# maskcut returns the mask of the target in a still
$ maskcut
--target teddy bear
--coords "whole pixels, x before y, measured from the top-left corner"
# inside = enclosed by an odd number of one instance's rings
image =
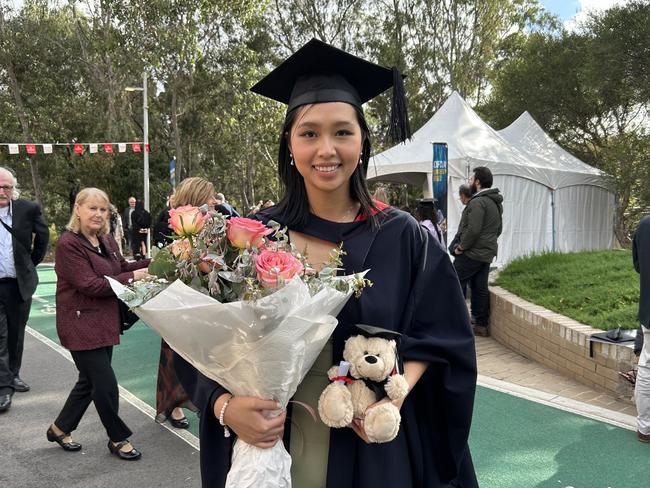
[[[332,383],[326,387],[319,397],[318,411],[322,421],[330,427],[337,428],[349,426],[354,418],[364,419],[364,428],[369,440],[378,443],[390,442],[398,435],[401,419],[399,408],[391,402],[382,403],[366,412],[368,407],[386,396],[393,400],[401,400],[408,394],[409,388],[405,376],[399,373],[399,355],[398,351],[399,333],[368,325],[356,325],[362,333],[349,337],[345,343],[341,365],[331,367],[327,374]],[[349,374],[346,370],[349,362]]]

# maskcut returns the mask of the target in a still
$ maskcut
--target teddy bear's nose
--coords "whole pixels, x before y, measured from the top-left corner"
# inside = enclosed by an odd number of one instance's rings
[[[365,361],[369,363],[370,364],[374,364],[377,362],[377,358],[374,356],[370,355],[365,357]]]

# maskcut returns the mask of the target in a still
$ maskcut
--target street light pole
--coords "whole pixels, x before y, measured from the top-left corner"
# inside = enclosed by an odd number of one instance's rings
[[[147,75],[146,71],[143,71],[143,138],[144,170],[144,204],[146,212],[150,212],[150,190],[149,171],[148,130],[148,107],[147,84]],[[150,229],[147,235],[147,256],[151,257],[151,234]]]
[[[149,173],[148,132],[148,107],[147,84],[147,74],[145,70],[143,73],[143,82],[142,87],[126,87],[125,91],[131,92],[136,91],[142,91],[143,95],[143,149],[142,147],[144,168],[143,167],[144,199],[144,207],[147,212],[150,212],[150,190]],[[147,234],[147,255],[150,256],[151,252],[151,235],[149,231]]]
[[[150,199],[149,173],[148,132],[148,108],[147,85],[147,74],[145,70],[143,73],[143,137],[144,169],[144,204],[145,208],[149,213],[150,209]]]

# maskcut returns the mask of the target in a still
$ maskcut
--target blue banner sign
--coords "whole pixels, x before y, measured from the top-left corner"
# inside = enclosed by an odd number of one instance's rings
[[[176,172],[175,174],[176,168],[176,161],[174,157],[171,161],[170,159],[169,168],[170,183],[171,185],[173,190],[175,190],[176,182]]]
[[[448,169],[448,147],[446,143],[433,143],[432,183],[433,197],[436,199],[438,208],[441,210],[446,221],[447,215]]]

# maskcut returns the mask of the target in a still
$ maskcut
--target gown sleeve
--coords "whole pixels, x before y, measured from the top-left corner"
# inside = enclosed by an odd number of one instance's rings
[[[421,435],[421,447],[425,452],[430,450],[435,457],[436,476],[449,482],[454,480],[462,487],[477,486],[468,445],[477,375],[474,339],[470,324],[469,315],[456,273],[448,256],[423,229],[417,227],[412,230],[413,278],[404,324],[401,350],[404,360],[418,360],[427,362],[429,366],[409,395]],[[434,464],[425,463],[424,469],[430,469]]]
[[[200,443],[200,459],[202,487],[216,487],[225,485],[226,477],[230,467],[231,451],[235,436],[227,438],[223,436],[223,429],[214,414],[213,408],[216,401],[221,395],[228,392],[224,387],[200,373],[176,353],[174,353],[174,368],[181,384],[194,404],[199,409],[200,421],[199,431]]]

